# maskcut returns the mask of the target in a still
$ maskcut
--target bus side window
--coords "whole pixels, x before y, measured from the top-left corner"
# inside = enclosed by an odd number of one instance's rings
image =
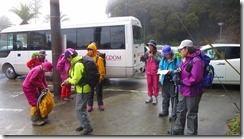
[[[23,50],[24,48],[23,47],[23,43],[19,40],[18,39],[15,43],[18,50]]]
[[[17,33],[16,35],[16,39],[17,41],[15,43],[16,47],[18,50],[22,50],[27,49],[27,33]]]

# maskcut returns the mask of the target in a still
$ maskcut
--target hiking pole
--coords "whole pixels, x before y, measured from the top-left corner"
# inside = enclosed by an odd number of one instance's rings
[[[173,102],[171,116],[169,119],[169,120],[171,123],[170,134],[173,135],[173,127],[175,123],[176,119],[176,112],[178,100],[178,86],[180,83],[180,68],[178,68],[175,70],[175,74],[172,79],[174,83],[174,87],[175,87],[174,89]]]

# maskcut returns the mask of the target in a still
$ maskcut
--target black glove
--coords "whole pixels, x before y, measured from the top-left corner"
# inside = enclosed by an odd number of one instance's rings
[[[176,73],[173,77],[172,79],[176,85],[180,85],[181,84],[180,75],[179,73]]]

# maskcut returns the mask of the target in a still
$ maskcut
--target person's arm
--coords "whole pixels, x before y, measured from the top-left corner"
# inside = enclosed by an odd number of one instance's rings
[[[34,57],[28,61],[27,64],[26,64],[29,69],[32,69],[33,67],[34,62],[36,61],[36,57]]]
[[[105,69],[104,62],[103,58],[99,57],[98,56],[98,61],[97,62],[98,68],[100,75],[100,81],[104,80],[105,73]]]

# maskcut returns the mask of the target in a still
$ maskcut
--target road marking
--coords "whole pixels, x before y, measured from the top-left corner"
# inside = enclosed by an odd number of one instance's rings
[[[0,108],[0,111],[7,111],[20,112],[24,110],[22,109],[10,109],[4,108]]]
[[[13,98],[17,97],[23,94],[23,92],[16,92],[16,95],[12,95],[9,97]]]

